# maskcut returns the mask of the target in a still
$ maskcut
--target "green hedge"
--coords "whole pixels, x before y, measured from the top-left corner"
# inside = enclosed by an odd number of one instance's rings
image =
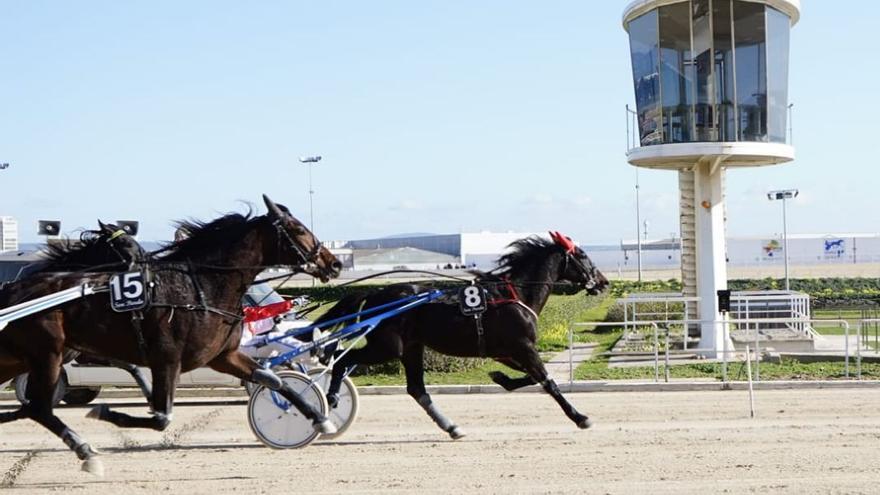
[[[791,289],[809,294],[814,308],[841,307],[874,307],[880,305],[880,278],[825,278],[803,279],[789,279]],[[614,281],[611,285],[611,294],[615,297],[621,297],[627,294],[637,292],[681,292],[681,282],[675,279],[664,281],[637,282],[631,281]],[[756,290],[780,290],[784,288],[784,279],[766,278],[762,279],[745,279],[729,280],[728,287],[735,291]]]

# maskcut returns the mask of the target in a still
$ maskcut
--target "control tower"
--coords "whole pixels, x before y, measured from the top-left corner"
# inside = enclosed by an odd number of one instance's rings
[[[629,34],[635,100],[638,142],[626,155],[633,166],[679,171],[683,296],[700,298],[697,306],[691,305],[689,320],[720,321],[716,291],[727,288],[724,188],[725,175],[729,169],[781,164],[794,160],[794,148],[787,142],[789,42],[791,30],[800,17],[800,0],[637,0],[624,9],[623,26]],[[716,357],[723,346],[721,325],[702,323],[700,347],[706,357]]]

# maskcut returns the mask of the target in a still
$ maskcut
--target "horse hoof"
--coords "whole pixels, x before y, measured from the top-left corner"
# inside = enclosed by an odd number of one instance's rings
[[[98,477],[104,477],[104,468],[103,464],[101,460],[95,457],[91,457],[83,462],[81,468],[84,471]]]
[[[337,428],[328,418],[323,421],[314,423],[315,430],[323,434],[333,434],[337,432]]]
[[[593,424],[591,420],[588,418],[584,418],[584,419],[578,422],[577,425],[580,429],[586,429],[590,428]]]
[[[449,430],[448,433],[453,440],[457,440],[462,438],[466,436],[466,434],[462,429],[457,426],[455,426]]]
[[[106,404],[102,404],[94,407],[87,413],[86,418],[95,419],[101,419],[103,413],[107,410],[108,406]]]

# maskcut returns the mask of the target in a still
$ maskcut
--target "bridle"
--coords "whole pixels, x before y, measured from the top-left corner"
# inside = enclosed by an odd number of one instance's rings
[[[323,246],[313,233],[310,232],[313,242],[313,248],[307,252],[300,246],[284,227],[281,218],[277,218],[272,223],[276,230],[280,253],[280,244],[282,238],[286,240],[290,249],[300,258],[299,264],[303,271],[310,274],[316,271],[320,271],[317,261],[321,250]]]
[[[597,285],[597,280],[598,278],[595,273],[595,266],[591,269],[586,267],[582,260],[575,256],[574,257],[573,251],[565,251],[563,260],[562,273],[563,273],[567,270],[569,261],[571,261],[580,272],[584,275],[586,280],[583,285],[586,290],[593,290]]]
[[[567,271],[570,260],[584,276],[586,280],[583,287],[587,290],[593,290],[598,285],[595,265],[591,268],[587,268],[580,258],[573,256],[577,249],[575,245],[570,239],[559,232],[550,232],[550,235],[554,242],[563,249],[565,257],[563,259],[562,274]]]

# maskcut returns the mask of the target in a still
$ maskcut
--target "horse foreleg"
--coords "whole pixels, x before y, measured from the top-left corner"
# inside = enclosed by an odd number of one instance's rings
[[[154,381],[150,403],[153,409],[150,417],[137,417],[111,410],[108,404],[101,404],[96,406],[88,413],[86,417],[106,421],[123,428],[145,428],[160,431],[164,431],[171,423],[173,416],[172,412],[174,392],[180,369],[179,363],[167,364],[157,368],[151,368]]]
[[[310,420],[316,430],[324,434],[336,433],[336,429],[332,422],[310,403],[306,400],[272,371],[260,367],[253,359],[237,350],[234,350],[220,355],[207,364],[214,370],[234,376],[240,379],[261,385],[279,393],[292,404]]]
[[[407,384],[407,391],[441,429],[449,434],[452,439],[459,439],[465,436],[465,433],[438,409],[427,392],[424,382],[423,345],[415,344],[407,347],[404,351],[401,360],[405,369]]]
[[[351,368],[357,365],[372,365],[385,363],[402,355],[400,340],[377,340],[369,341],[365,347],[347,350],[345,354],[332,364],[332,373],[330,383],[326,392],[328,404],[331,408],[336,407],[339,399],[338,395],[343,379]]]
[[[589,428],[592,424],[588,417],[578,412],[571,403],[566,400],[554,380],[550,378],[542,361],[537,351],[530,344],[524,348],[521,356],[515,358],[516,362],[521,363],[531,379],[536,383],[540,383],[546,393],[552,396],[560,406],[564,412],[579,428],[584,429]]]
[[[512,378],[500,371],[493,371],[489,373],[490,378],[497,384],[501,386],[508,391],[513,391],[523,387],[533,385],[537,383],[532,377],[528,375],[518,378]],[[527,372],[524,368],[513,360],[509,358],[496,358],[496,361],[518,371]]]
[[[61,354],[46,357],[45,365],[31,368],[29,378],[29,404],[12,413],[20,418],[26,415],[55,434],[83,461],[82,470],[103,477],[104,470],[101,461],[95,457],[98,453],[75,432],[54,415],[52,408],[52,397],[60,374],[61,362]]]

